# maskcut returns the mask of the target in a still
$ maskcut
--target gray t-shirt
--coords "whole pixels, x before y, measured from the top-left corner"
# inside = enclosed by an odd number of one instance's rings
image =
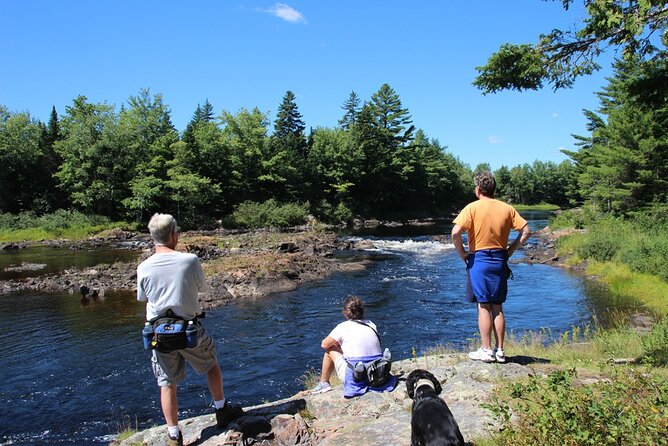
[[[142,301],[147,301],[146,314],[147,321],[164,314],[169,308],[177,315],[187,319],[191,319],[201,312],[198,296],[198,292],[205,290],[205,278],[202,268],[196,255],[174,251],[176,252],[154,254],[139,265],[137,269],[137,300]]]

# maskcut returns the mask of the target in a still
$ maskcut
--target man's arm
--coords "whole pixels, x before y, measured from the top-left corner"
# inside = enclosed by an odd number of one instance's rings
[[[452,240],[456,250],[460,258],[466,263],[467,253],[464,248],[463,242],[462,235],[463,228],[459,225],[455,224],[452,230]]]
[[[508,257],[511,257],[515,251],[523,245],[527,241],[531,234],[528,224],[526,224],[521,230],[519,234],[510,246],[507,251]]]

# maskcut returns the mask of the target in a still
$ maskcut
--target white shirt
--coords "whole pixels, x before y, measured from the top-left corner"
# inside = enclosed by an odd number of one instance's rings
[[[375,332],[369,327],[376,329],[376,325],[372,322],[368,320],[361,320],[366,326],[350,320],[346,320],[335,327],[328,336],[334,339],[340,344],[343,354],[347,358],[354,358],[377,355],[381,354],[381,348],[379,339]]]
[[[197,293],[205,288],[205,277],[197,255],[173,251],[168,253],[156,253],[141,263],[137,269],[137,300],[142,301],[147,301],[146,314],[147,321],[162,315],[170,308],[178,316],[188,319],[191,319],[201,312]]]

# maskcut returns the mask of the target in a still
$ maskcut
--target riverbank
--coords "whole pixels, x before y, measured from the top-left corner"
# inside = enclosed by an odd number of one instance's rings
[[[374,247],[369,242],[340,239],[334,231],[318,231],[311,228],[303,228],[292,231],[263,230],[246,232],[232,231],[191,231],[182,234],[177,249],[197,255],[202,262],[210,289],[200,297],[204,310],[221,306],[233,299],[244,298],[255,298],[277,292],[290,291],[307,282],[322,279],[336,272],[348,272],[364,269],[371,259],[365,255],[346,256],[345,252],[355,252]],[[12,251],[28,250],[35,246],[44,246],[62,251],[64,255],[103,249],[124,249],[138,252],[136,261],[100,264],[87,268],[68,268],[53,274],[38,275],[22,279],[0,280],[0,294],[22,291],[61,292],[78,294],[81,286],[103,293],[113,291],[133,291],[136,286],[136,266],[153,253],[152,243],[147,234],[138,234],[118,229],[109,232],[103,237],[95,237],[75,242],[67,240],[43,241],[38,243],[14,242],[2,245],[0,249]],[[38,270],[40,266],[32,263],[10,266],[6,271]]]
[[[443,388],[442,398],[446,401],[458,422],[465,440],[472,444],[472,440],[487,437],[500,429],[500,424],[483,405],[492,401],[493,389],[496,383],[514,380],[538,373],[536,366],[540,366],[541,358],[509,357],[507,364],[487,364],[469,361],[465,354],[451,353],[403,360],[393,363],[393,373],[400,378],[397,388],[391,392],[381,393],[370,392],[358,398],[343,399],[341,385],[335,386],[332,392],[311,396],[307,390],[283,400],[246,408],[246,415],[230,425],[226,431],[215,428],[215,416],[208,415],[182,420],[180,424],[184,434],[184,444],[204,446],[253,444],[262,445],[330,445],[334,446],[356,444],[371,446],[410,445],[410,423],[412,402],[406,393],[405,378],[411,371],[419,368],[429,370],[441,381]],[[115,444],[119,446],[161,446],[165,440],[165,426],[159,426],[134,434]]]
[[[233,298],[256,297],[270,292],[290,290],[307,281],[320,279],[336,271],[358,268],[363,266],[337,262],[332,258],[336,249],[353,249],[355,247],[339,243],[335,233],[310,231],[291,233],[264,231],[234,234],[210,231],[184,232],[177,250],[196,254],[202,260],[210,290],[201,298],[204,309],[222,305]],[[75,294],[84,286],[102,293],[112,291],[130,291],[136,288],[136,266],[153,253],[152,243],[147,235],[116,230],[102,238],[97,237],[75,242],[65,240],[40,242],[37,246],[46,246],[61,251],[65,254],[104,249],[125,249],[138,252],[134,262],[117,262],[113,264],[101,264],[88,268],[68,268],[55,274],[39,275],[29,278],[0,281],[0,294],[19,291],[67,292]],[[4,245],[2,249],[11,250],[31,249],[32,245],[24,242]],[[33,264],[23,264],[11,267],[14,272],[34,268]]]

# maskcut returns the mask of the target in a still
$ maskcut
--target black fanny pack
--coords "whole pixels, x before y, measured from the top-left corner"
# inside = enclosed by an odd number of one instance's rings
[[[167,353],[174,351],[193,347],[197,345],[197,319],[187,320],[177,316],[169,309],[165,315],[149,321],[152,327],[152,337],[150,341],[150,348],[154,349],[160,352]]]
[[[348,362],[348,367],[353,369],[353,380],[356,382],[365,382],[372,387],[379,387],[386,383],[390,376],[392,361],[382,358],[377,359],[367,363],[358,363],[354,366]]]

